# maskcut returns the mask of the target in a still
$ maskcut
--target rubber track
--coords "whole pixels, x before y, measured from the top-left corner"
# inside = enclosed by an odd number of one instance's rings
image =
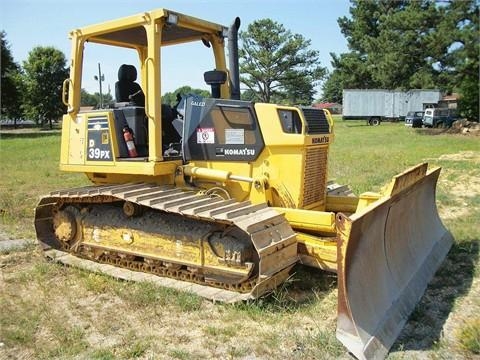
[[[196,191],[178,189],[172,186],[163,186],[145,183],[93,186],[57,191],[51,193],[41,199],[35,211],[35,225],[38,239],[45,248],[48,257],[65,264],[100,272],[119,278],[131,280],[153,281],[162,285],[191,292],[214,301],[233,302],[256,298],[274,289],[288,277],[288,272],[297,261],[295,234],[283,215],[263,204],[252,204],[248,201],[244,202],[200,195]],[[259,274],[251,293],[238,293],[230,290],[211,287],[207,285],[196,284],[170,278],[165,278],[152,274],[141,273],[107,264],[102,264],[75,256],[59,250],[54,250],[44,244],[49,244],[48,237],[53,237],[52,218],[54,210],[63,203],[80,203],[84,204],[105,203],[120,200],[127,201],[155,209],[197,219],[237,226],[249,235],[259,257]]]

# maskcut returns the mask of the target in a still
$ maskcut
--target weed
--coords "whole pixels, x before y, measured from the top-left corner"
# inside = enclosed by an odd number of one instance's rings
[[[192,354],[186,350],[182,349],[175,349],[170,351],[169,352],[169,356],[170,356],[175,359],[184,360],[188,360],[192,358]]]
[[[145,339],[137,339],[122,352],[122,357],[126,358],[127,359],[135,359],[141,357],[146,353],[150,346],[150,342]]]
[[[480,354],[480,318],[476,317],[476,318],[466,320],[464,324],[460,328],[458,332],[457,337],[458,341],[463,349],[468,351],[474,354]]]
[[[197,311],[201,309],[202,301],[202,299],[198,296],[194,294],[183,292],[178,292],[174,297],[176,300],[176,302],[180,309],[185,312],[190,312]]]
[[[143,308],[147,306],[156,305],[164,305],[168,303],[167,297],[171,296],[173,291],[169,289],[163,288],[153,283],[149,282],[140,282],[136,283],[127,283],[123,286],[116,289],[118,295],[130,303],[134,306],[139,308]]]
[[[36,305],[31,303],[28,299],[19,299],[10,302],[5,299],[0,299],[0,307],[3,311],[0,311],[0,338],[8,346],[20,345],[29,347],[34,342],[37,329],[41,321],[42,313],[40,309]]]
[[[313,344],[313,348],[317,351],[323,351],[336,357],[339,357],[345,351],[341,344],[336,340],[335,335],[331,331],[327,331],[318,329],[310,336],[310,340]]]
[[[54,341],[39,348],[39,357],[47,359],[56,358],[63,358],[70,357],[83,352],[88,349],[88,342],[84,339],[85,335],[84,330],[78,326],[70,326],[64,322],[56,321],[49,328],[51,329]]]
[[[115,354],[110,350],[106,349],[96,349],[98,350],[94,350],[89,357],[93,360],[115,360],[116,358]]]
[[[227,353],[230,359],[231,358],[232,359],[244,357],[250,352],[250,349],[246,346],[232,346],[228,349]]]
[[[97,294],[105,293],[106,292],[111,291],[117,286],[121,286],[119,281],[111,277],[78,269],[72,270],[77,272],[79,279],[81,279],[83,284],[87,290]]]
[[[242,327],[241,325],[237,326],[230,326],[220,327],[208,325],[203,330],[206,335],[212,336],[223,341],[225,341],[229,339],[234,337],[240,330],[241,332]]]

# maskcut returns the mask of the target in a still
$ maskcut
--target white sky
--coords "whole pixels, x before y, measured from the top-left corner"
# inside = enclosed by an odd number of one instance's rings
[[[0,5],[0,29],[5,30],[15,61],[21,64],[27,57],[30,50],[36,46],[53,46],[64,52],[68,60],[70,56],[69,30],[162,7],[224,25],[229,26],[237,15],[243,21],[240,30],[246,30],[248,24],[257,19],[270,18],[282,24],[293,33],[298,33],[311,40],[311,48],[319,51],[321,64],[331,70],[329,52],[338,53],[347,52],[347,44],[337,24],[337,19],[342,16],[349,16],[349,0],[265,0],[261,1],[247,0],[243,1],[217,0],[165,0],[161,1],[143,0],[83,0],[41,0],[1,0]],[[162,75],[162,92],[172,91],[183,85],[189,85],[195,88],[209,89],[203,81],[203,72],[213,69],[212,55],[207,48],[200,44],[189,47],[181,47],[163,54]],[[107,92],[110,86],[113,95],[119,65],[126,63],[136,64],[136,58],[127,53],[116,53],[109,50],[93,51],[87,49],[82,86],[90,92],[98,92],[98,82],[93,79],[98,73],[98,65],[100,61],[105,80],[103,84],[103,92]]]

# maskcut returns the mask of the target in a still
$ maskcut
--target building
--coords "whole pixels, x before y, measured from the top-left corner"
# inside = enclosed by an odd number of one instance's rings
[[[450,94],[452,95],[447,95],[443,96],[439,103],[439,107],[442,107],[452,109],[457,109],[457,105],[459,97],[459,94],[455,93]]]
[[[341,114],[342,112],[342,105],[337,103],[332,103],[327,102],[323,103],[319,103],[313,104],[313,107],[316,108],[321,109],[325,109],[329,110],[332,114]]]

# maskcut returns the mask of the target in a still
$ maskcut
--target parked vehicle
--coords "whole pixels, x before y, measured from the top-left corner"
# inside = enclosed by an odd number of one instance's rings
[[[426,109],[423,119],[423,124],[425,127],[442,128],[448,128],[452,126],[452,124],[457,118],[456,110],[447,108],[432,108],[430,109]]]
[[[442,98],[440,90],[427,90],[421,89],[405,91],[397,91],[381,89],[343,89],[343,120],[366,119],[369,125],[378,125],[383,121],[393,121],[404,120],[409,111],[415,111],[436,106]]]
[[[424,112],[422,111],[412,111],[408,112],[405,118],[405,126],[407,126],[415,128],[422,127],[423,121]]]

